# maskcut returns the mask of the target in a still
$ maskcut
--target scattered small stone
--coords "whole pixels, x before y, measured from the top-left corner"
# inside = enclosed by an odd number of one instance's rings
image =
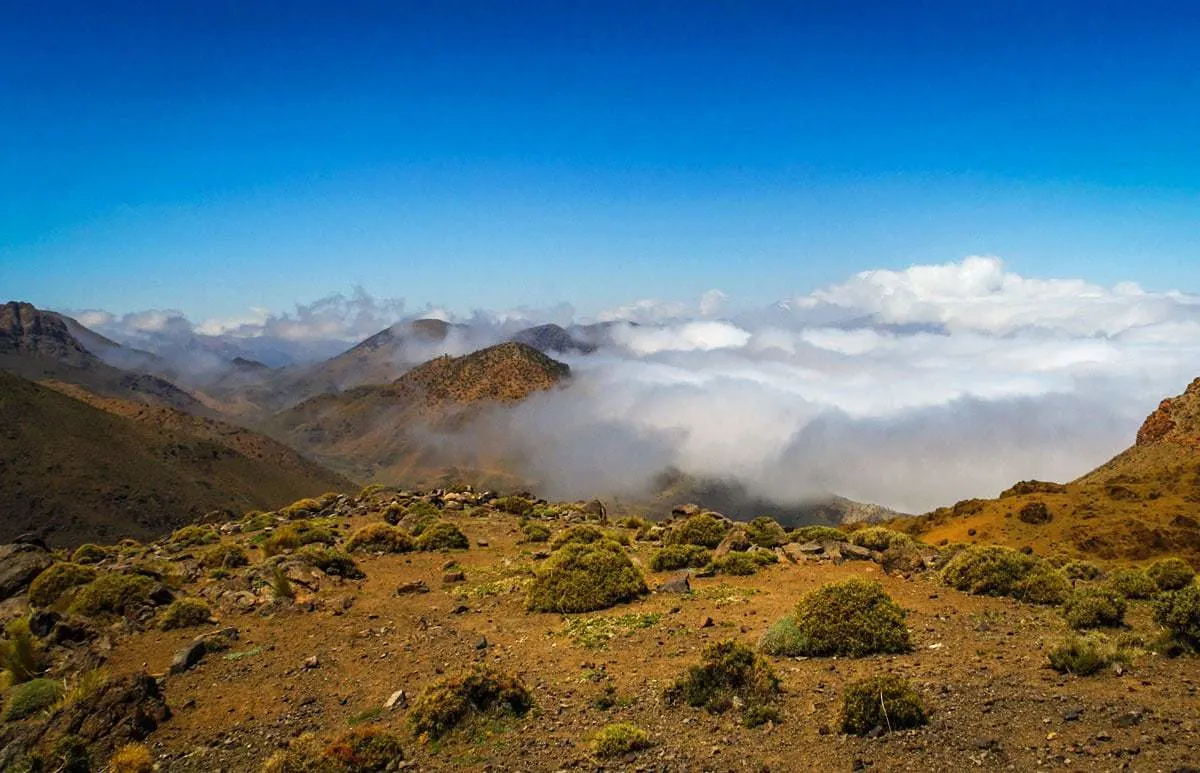
[[[392,710],[400,708],[404,708],[407,704],[407,696],[404,690],[400,689],[391,694],[384,704],[384,709]]]
[[[485,547],[483,548],[489,547],[489,542],[485,539],[477,539],[476,543],[478,547]]]
[[[713,620],[710,616],[705,616],[700,623],[699,628],[709,628],[714,626],[715,624]]]
[[[417,580],[401,584],[397,589],[397,595],[403,595],[415,593],[429,593],[429,589],[424,580]]]
[[[317,668],[320,666],[319,658],[315,655],[310,657],[305,661],[303,665],[304,669],[309,670]]]
[[[488,649],[489,643],[485,636],[481,636],[475,644],[475,650],[483,650]]]

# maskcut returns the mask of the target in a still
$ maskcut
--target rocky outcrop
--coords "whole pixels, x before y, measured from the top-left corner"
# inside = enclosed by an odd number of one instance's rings
[[[33,579],[53,563],[53,559],[44,546],[31,542],[19,542],[0,546],[0,600],[4,600],[25,592]]]

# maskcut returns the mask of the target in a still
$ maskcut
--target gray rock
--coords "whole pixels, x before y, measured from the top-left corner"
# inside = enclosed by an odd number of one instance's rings
[[[820,555],[825,553],[825,547],[821,544],[814,542],[809,542],[805,543],[790,543],[785,547],[790,548],[789,552],[793,552],[805,555]]]
[[[752,546],[745,529],[741,527],[733,527],[726,535],[718,546],[714,551],[714,558],[719,558],[729,554],[731,551],[746,551]]]
[[[43,546],[29,542],[0,545],[0,600],[4,600],[25,592],[33,580],[53,563],[53,558]]]
[[[397,595],[403,595],[415,593],[428,593],[430,589],[427,585],[424,580],[417,580],[401,584],[397,589]]]
[[[233,626],[204,634],[195,638],[192,642],[176,653],[170,666],[170,674],[184,673],[199,664],[210,650],[210,642],[214,639],[220,638],[235,641],[239,638],[238,630]]]
[[[657,587],[656,592],[661,593],[687,593],[691,591],[689,576],[687,572],[681,572],[672,577],[661,584]]]
[[[392,693],[384,704],[385,709],[391,710],[404,708],[407,704],[407,696],[405,690],[401,689]]]
[[[837,544],[837,549],[844,560],[863,560],[874,561],[880,558],[880,554],[867,548],[855,545],[851,543],[842,542]]]

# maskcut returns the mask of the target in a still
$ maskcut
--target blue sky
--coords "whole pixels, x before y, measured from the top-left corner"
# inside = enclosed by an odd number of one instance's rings
[[[4,295],[55,308],[178,308],[195,318],[235,314],[252,306],[281,309],[360,284],[373,294],[464,309],[571,302],[583,313],[642,297],[692,298],[715,286],[741,304],[766,303],[865,270],[999,254],[1015,272],[1035,276],[1079,276],[1105,285],[1131,279],[1154,289],[1200,290],[1200,5],[1190,3],[1020,2],[808,3],[680,2],[191,3],[9,3],[0,28],[0,283]]]

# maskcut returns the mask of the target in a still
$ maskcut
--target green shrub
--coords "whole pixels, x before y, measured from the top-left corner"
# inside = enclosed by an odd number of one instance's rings
[[[426,688],[415,701],[408,718],[409,724],[415,734],[434,739],[442,737],[474,714],[501,713],[523,716],[533,705],[532,696],[520,680],[485,668],[477,668],[468,674],[444,679]]]
[[[765,548],[772,549],[787,543],[788,536],[782,527],[772,518],[765,516],[754,518],[745,528],[746,534],[752,544]]]
[[[1105,627],[1116,627],[1122,624],[1127,605],[1124,597],[1113,589],[1106,587],[1098,588],[1078,588],[1072,591],[1064,601],[1061,612],[1068,625],[1077,630]]]
[[[5,637],[0,640],[0,671],[7,671],[10,685],[31,681],[43,672],[42,655],[36,639],[31,633],[27,617],[11,620],[5,627]]]
[[[111,554],[111,549],[103,547],[90,543],[85,543],[76,549],[72,554],[70,560],[77,564],[91,564],[98,563],[108,558]]]
[[[277,518],[274,513],[256,511],[252,511],[245,514],[241,521],[242,531],[246,533],[252,533],[261,531],[276,524]]]
[[[805,595],[797,605],[793,615],[803,643],[799,654],[813,656],[847,656],[858,657],[878,653],[901,653],[911,650],[910,634],[904,622],[906,612],[894,602],[878,583],[859,578],[827,584]]]
[[[232,569],[247,566],[250,562],[245,550],[237,544],[226,545],[222,544],[207,549],[201,558],[202,565],[211,569]]]
[[[527,605],[528,610],[567,613],[592,611],[607,608],[619,603],[631,600],[647,592],[644,579],[619,544],[609,539],[591,543],[569,543],[553,553],[543,564],[536,569],[528,590]]]
[[[1086,561],[1072,561],[1065,564],[1062,568],[1064,575],[1071,580],[1080,580],[1089,581],[1096,580],[1103,576],[1103,570],[1096,564]]]
[[[760,650],[766,654],[774,656],[791,657],[797,657],[804,656],[807,651],[807,641],[791,614],[780,619],[767,630],[760,639],[758,645]]]
[[[1168,634],[1175,643],[1193,651],[1200,650],[1200,586],[1193,584],[1182,589],[1164,594],[1156,605],[1155,612],[1155,621],[1167,630]]]
[[[835,527],[819,525],[810,525],[796,528],[789,535],[790,541],[795,543],[818,542],[842,542],[847,541],[849,534]]]
[[[68,591],[91,582],[97,577],[97,571],[90,567],[74,563],[60,562],[52,565],[38,575],[29,586],[28,597],[31,604],[36,607],[50,607]]]
[[[216,542],[219,537],[217,532],[211,525],[190,525],[180,528],[171,534],[168,541],[174,546],[179,548],[186,547],[193,547]]]
[[[722,713],[740,701],[744,712],[755,707],[772,704],[779,694],[779,680],[766,660],[757,655],[746,645],[731,639],[709,645],[703,650],[701,664],[692,666],[666,690],[664,697],[669,705],[674,705],[682,702],[693,707],[702,707],[713,713]]]
[[[142,744],[136,743],[130,743],[123,746],[116,751],[110,759],[108,765],[108,773],[154,773],[154,762],[149,748]]]
[[[279,514],[288,520],[305,519],[320,514],[334,503],[339,496],[337,492],[327,492],[318,497],[301,499],[279,510]]]
[[[397,553],[411,552],[415,547],[413,539],[401,528],[382,522],[375,522],[363,526],[352,534],[347,541],[345,547],[348,552]]]
[[[6,722],[24,719],[54,706],[62,696],[64,691],[62,683],[54,679],[37,678],[14,686],[9,690],[2,720]]]
[[[677,570],[685,568],[698,568],[707,565],[711,559],[711,551],[701,546],[695,545],[669,545],[652,553],[650,564],[652,570],[656,572]]]
[[[181,598],[172,602],[162,613],[159,623],[160,628],[164,631],[207,624],[212,619],[211,611],[207,603],[201,599],[195,598]]]
[[[1128,656],[1124,651],[1110,643],[1106,638],[1097,634],[1085,636],[1073,635],[1051,649],[1048,653],[1050,667],[1061,673],[1079,676],[1086,676],[1094,674],[1116,662],[1128,662]]]
[[[527,498],[516,496],[506,496],[493,501],[493,507],[499,511],[519,516],[526,516],[534,508],[534,503]]]
[[[638,516],[628,516],[622,518],[617,521],[617,525],[622,528],[631,529],[640,532],[646,531],[653,527],[653,523],[645,518]]]
[[[601,759],[608,759],[622,756],[635,752],[644,750],[650,747],[650,736],[646,731],[634,725],[627,723],[614,723],[606,726],[596,733],[592,741],[592,749],[594,754]]]
[[[606,536],[605,532],[596,526],[582,524],[570,527],[558,534],[551,543],[551,549],[556,550],[567,544],[589,544],[604,540]]]
[[[1143,570],[1131,568],[1124,568],[1111,572],[1106,582],[1109,587],[1127,599],[1136,600],[1154,598],[1159,592],[1159,588],[1155,581]]]
[[[762,564],[747,552],[731,552],[712,561],[711,568],[717,573],[732,576],[749,576],[755,574]]]
[[[80,589],[74,598],[69,608],[69,612],[89,617],[102,617],[112,615],[122,615],[138,607],[153,606],[150,596],[158,585],[155,581],[145,575],[110,573],[101,575]]]
[[[971,546],[961,550],[951,558],[942,571],[942,580],[952,587],[972,594],[994,596],[1011,596],[1019,582],[1034,569],[1038,562],[1036,558],[1002,546],[988,545],[984,546]]]
[[[326,743],[311,733],[303,734],[290,742],[286,750],[276,752],[263,764],[262,773],[380,773],[396,769],[396,763],[404,759],[402,744],[397,736],[382,730],[371,728],[356,728]]]
[[[929,720],[923,699],[907,680],[893,675],[887,675],[870,678],[847,685],[844,692],[841,716],[841,726],[845,732],[857,735],[867,735],[878,727],[887,732],[923,726]]]
[[[294,600],[295,596],[295,592],[290,581],[281,567],[277,565],[272,566],[269,581],[272,592],[273,598],[279,600]]]
[[[261,547],[265,556],[270,557],[289,550],[295,550],[306,545],[315,544],[334,545],[337,540],[337,536],[331,529],[326,526],[308,521],[295,521],[278,527],[262,542]]]
[[[415,537],[420,535],[429,525],[438,521],[441,517],[441,511],[432,503],[422,500],[415,500],[405,508],[405,513],[402,519],[404,525],[408,527],[410,534]]]
[[[296,557],[305,563],[318,569],[328,575],[343,577],[349,579],[362,579],[365,575],[349,555],[324,545],[313,544],[305,546],[296,552]]]
[[[1035,565],[1033,569],[1014,585],[1012,597],[1028,603],[1046,605],[1060,605],[1071,591],[1071,585],[1063,573],[1055,569],[1045,561]]]
[[[667,532],[664,542],[668,544],[685,544],[698,545],[709,548],[716,548],[721,542],[730,527],[728,523],[708,513],[702,513],[690,517],[680,523],[675,525]]]
[[[912,544],[914,540],[910,535],[881,527],[870,527],[850,532],[848,540],[851,544],[877,551],[882,551],[895,547]]]
[[[544,543],[549,540],[551,533],[550,529],[543,524],[535,521],[530,521],[525,523],[521,527],[522,535],[522,541],[530,543]]]
[[[1156,584],[1161,591],[1172,591],[1179,590],[1191,584],[1195,576],[1195,572],[1189,563],[1179,558],[1172,557],[1157,561],[1148,568],[1147,574]]]
[[[469,549],[469,541],[456,525],[447,521],[439,520],[427,526],[422,532],[415,542],[417,549],[424,551],[449,550],[464,550]]]

